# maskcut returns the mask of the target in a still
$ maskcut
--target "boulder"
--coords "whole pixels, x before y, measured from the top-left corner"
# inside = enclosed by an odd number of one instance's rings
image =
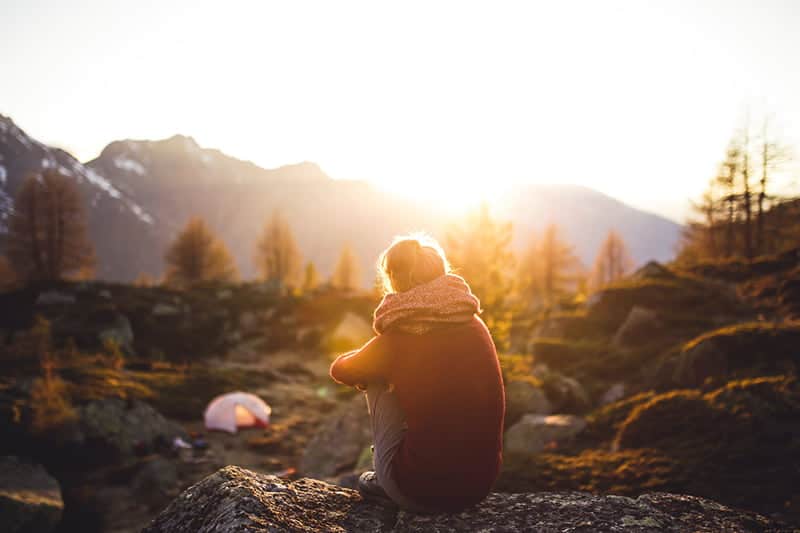
[[[54,290],[40,293],[37,298],[36,305],[64,305],[73,304],[77,301],[75,295],[68,293]]]
[[[648,278],[655,279],[670,279],[675,277],[675,274],[665,266],[655,261],[650,261],[631,274],[630,278],[639,280]]]
[[[28,463],[14,456],[0,457],[0,522],[4,533],[40,532],[45,533],[53,531],[61,519],[64,506],[59,483],[48,474],[41,465]]]
[[[151,448],[160,447],[168,448],[176,436],[187,438],[185,431],[179,426],[163,417],[160,413],[146,403],[137,400],[129,401],[116,398],[109,398],[90,402],[78,408],[77,432],[73,440],[78,439],[78,444],[92,442],[97,450],[102,450],[114,457],[122,457],[146,451]]]
[[[626,388],[624,383],[620,382],[612,385],[602,396],[600,401],[602,405],[608,405],[616,402],[622,400],[625,396]]]
[[[366,502],[357,491],[309,479],[288,482],[276,477],[256,473],[234,466],[228,466],[211,475],[182,493],[144,529],[143,533],[218,533],[235,531],[304,532],[330,531],[389,532],[449,532],[572,531],[661,532],[715,532],[722,531],[755,532],[777,529],[781,526],[760,515],[732,509],[702,498],[661,493],[646,494],[636,498],[594,495],[580,492],[552,493],[491,494],[476,507],[457,514],[420,514],[403,511],[384,504]]]
[[[800,367],[800,322],[790,322],[782,324],[776,324],[761,322],[753,322],[721,328],[707,333],[686,344],[680,353],[674,375],[674,381],[681,386],[692,387],[701,385],[708,379],[722,381],[734,378],[796,373]]]
[[[586,422],[583,418],[571,415],[551,415],[547,416],[530,414],[524,416],[504,434],[504,451],[509,454],[519,453],[524,454],[537,453],[550,447],[555,446],[576,436],[586,428]]]
[[[353,468],[357,462],[363,449],[372,443],[372,435],[366,402],[364,394],[358,394],[328,417],[307,445],[300,463],[300,472],[304,475],[320,478],[331,477]]]
[[[552,411],[552,407],[543,390],[535,385],[528,381],[516,380],[510,380],[505,385],[506,408],[505,423],[509,427],[515,423],[526,414],[550,414]]]
[[[542,380],[544,390],[555,412],[580,413],[588,410],[591,406],[591,400],[588,393],[578,380],[576,379],[548,369],[537,374]]]
[[[109,341],[116,343],[123,351],[129,354],[133,354],[133,348],[134,336],[130,321],[126,316],[115,312],[110,312],[104,318],[98,337],[99,341],[102,343]]]
[[[648,338],[661,331],[662,325],[658,317],[658,313],[652,310],[639,306],[634,306],[616,332],[612,340],[612,345],[617,348],[624,349],[634,347],[640,345],[648,340]]]
[[[168,316],[172,316],[179,315],[182,311],[177,307],[163,302],[159,302],[153,307],[152,311],[152,315],[161,317]]]

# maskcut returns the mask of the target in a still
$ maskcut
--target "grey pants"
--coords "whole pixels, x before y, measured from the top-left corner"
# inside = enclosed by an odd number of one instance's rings
[[[407,427],[404,414],[393,391],[384,384],[369,384],[366,391],[366,398],[371,421],[374,445],[374,467],[379,483],[389,497],[401,508],[419,512],[427,512],[424,507],[413,502],[400,491],[392,475],[392,462],[398,450]]]

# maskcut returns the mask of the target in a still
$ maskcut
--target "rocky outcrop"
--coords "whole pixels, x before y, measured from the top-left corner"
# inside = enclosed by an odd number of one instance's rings
[[[48,474],[42,466],[24,462],[15,456],[0,457],[0,524],[5,533],[39,532],[45,533],[53,530],[61,519],[64,506],[58,482]]]
[[[582,432],[586,427],[586,421],[580,417],[569,415],[553,415],[547,416],[527,414],[504,434],[504,451],[508,453],[537,453],[551,447],[557,446],[561,443],[573,438]]]
[[[506,426],[509,427],[515,423],[526,414],[548,414],[552,412],[552,407],[543,390],[529,381],[515,380],[509,380],[505,385],[506,410],[505,419]]]
[[[115,459],[161,446],[168,448],[176,436],[186,437],[186,433],[181,427],[165,418],[157,411],[146,403],[137,400],[129,401],[114,398],[92,401],[78,409],[78,421],[71,433],[71,445],[91,443],[98,450],[110,455]]]
[[[258,474],[230,465],[183,492],[145,529],[143,533],[207,533],[249,531],[290,532],[344,531],[377,532],[477,531],[488,532],[531,531],[536,532],[573,531],[659,532],[780,531],[780,526],[761,516],[734,510],[702,498],[661,493],[648,494],[635,498],[616,496],[600,496],[577,492],[564,493],[492,494],[481,504],[462,513],[425,515],[399,511],[395,507],[364,501],[356,491],[309,479],[287,482],[276,477]]]
[[[372,438],[367,407],[363,394],[358,394],[336,412],[331,415],[310,441],[301,460],[300,470],[303,475],[322,478],[333,476],[352,469],[355,465],[363,449],[371,443]]]

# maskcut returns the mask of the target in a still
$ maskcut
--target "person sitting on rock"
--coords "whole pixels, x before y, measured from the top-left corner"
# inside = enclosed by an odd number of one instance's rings
[[[480,303],[465,280],[452,272],[442,249],[434,239],[423,235],[398,237],[380,256],[378,267],[385,295],[374,313],[373,327],[377,335],[359,349],[339,356],[329,369],[333,380],[365,391],[372,426],[374,472],[366,472],[359,478],[358,487],[364,498],[388,498],[401,508],[421,512],[456,512],[477,504],[486,497],[498,475],[502,461],[502,434],[505,410],[504,388],[495,347],[487,327],[479,317]]]

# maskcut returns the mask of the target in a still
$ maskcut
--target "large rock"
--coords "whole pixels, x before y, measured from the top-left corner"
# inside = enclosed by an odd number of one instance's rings
[[[662,324],[658,317],[658,313],[652,310],[639,306],[634,306],[616,332],[612,340],[613,347],[624,349],[638,346],[646,342],[651,336],[660,332],[662,328]]]
[[[548,414],[552,412],[552,408],[550,403],[543,390],[530,382],[521,380],[510,380],[505,385],[506,408],[505,423],[509,427],[518,421],[523,415],[530,414]]]
[[[115,398],[110,398],[91,402],[79,408],[76,437],[82,444],[90,443],[98,449],[117,457],[128,456],[138,451],[145,451],[149,448],[158,447],[169,447],[176,436],[186,437],[185,431],[178,425],[168,420],[152,407],[141,401],[127,401]]]
[[[795,321],[782,324],[755,322],[722,328],[709,332],[686,344],[680,354],[675,372],[674,379],[679,385],[690,387],[699,386],[710,378],[720,381],[734,378],[796,373],[800,366],[800,322]]]
[[[702,498],[661,493],[648,494],[635,498],[616,496],[600,496],[577,492],[564,493],[492,494],[478,506],[458,514],[419,514],[400,511],[393,507],[364,501],[356,491],[310,479],[287,482],[275,477],[255,473],[230,465],[220,470],[183,492],[145,529],[143,533],[292,532],[429,532],[481,531],[486,533],[520,531],[545,532],[569,531],[664,532],[717,532],[721,531],[754,532],[777,530],[780,526],[762,516],[732,509]]]
[[[53,530],[60,521],[64,506],[58,482],[48,474],[42,466],[25,462],[15,456],[0,457],[0,523],[4,533],[40,532],[45,533]]]
[[[504,435],[504,451],[509,454],[518,453],[522,454],[537,453],[547,448],[569,440],[576,436],[586,428],[586,421],[582,418],[570,415],[552,415],[548,416],[536,415],[524,415],[522,419],[510,428]]]
[[[300,470],[303,475],[320,478],[325,478],[337,475],[354,467],[363,449],[372,442],[372,437],[368,411],[364,395],[358,394],[330,416],[310,441],[301,460]]]
[[[100,330],[97,337],[102,344],[110,341],[114,343],[127,353],[132,355],[133,349],[134,336],[130,321],[125,315],[109,310],[97,314],[97,318],[99,322],[98,326]]]

